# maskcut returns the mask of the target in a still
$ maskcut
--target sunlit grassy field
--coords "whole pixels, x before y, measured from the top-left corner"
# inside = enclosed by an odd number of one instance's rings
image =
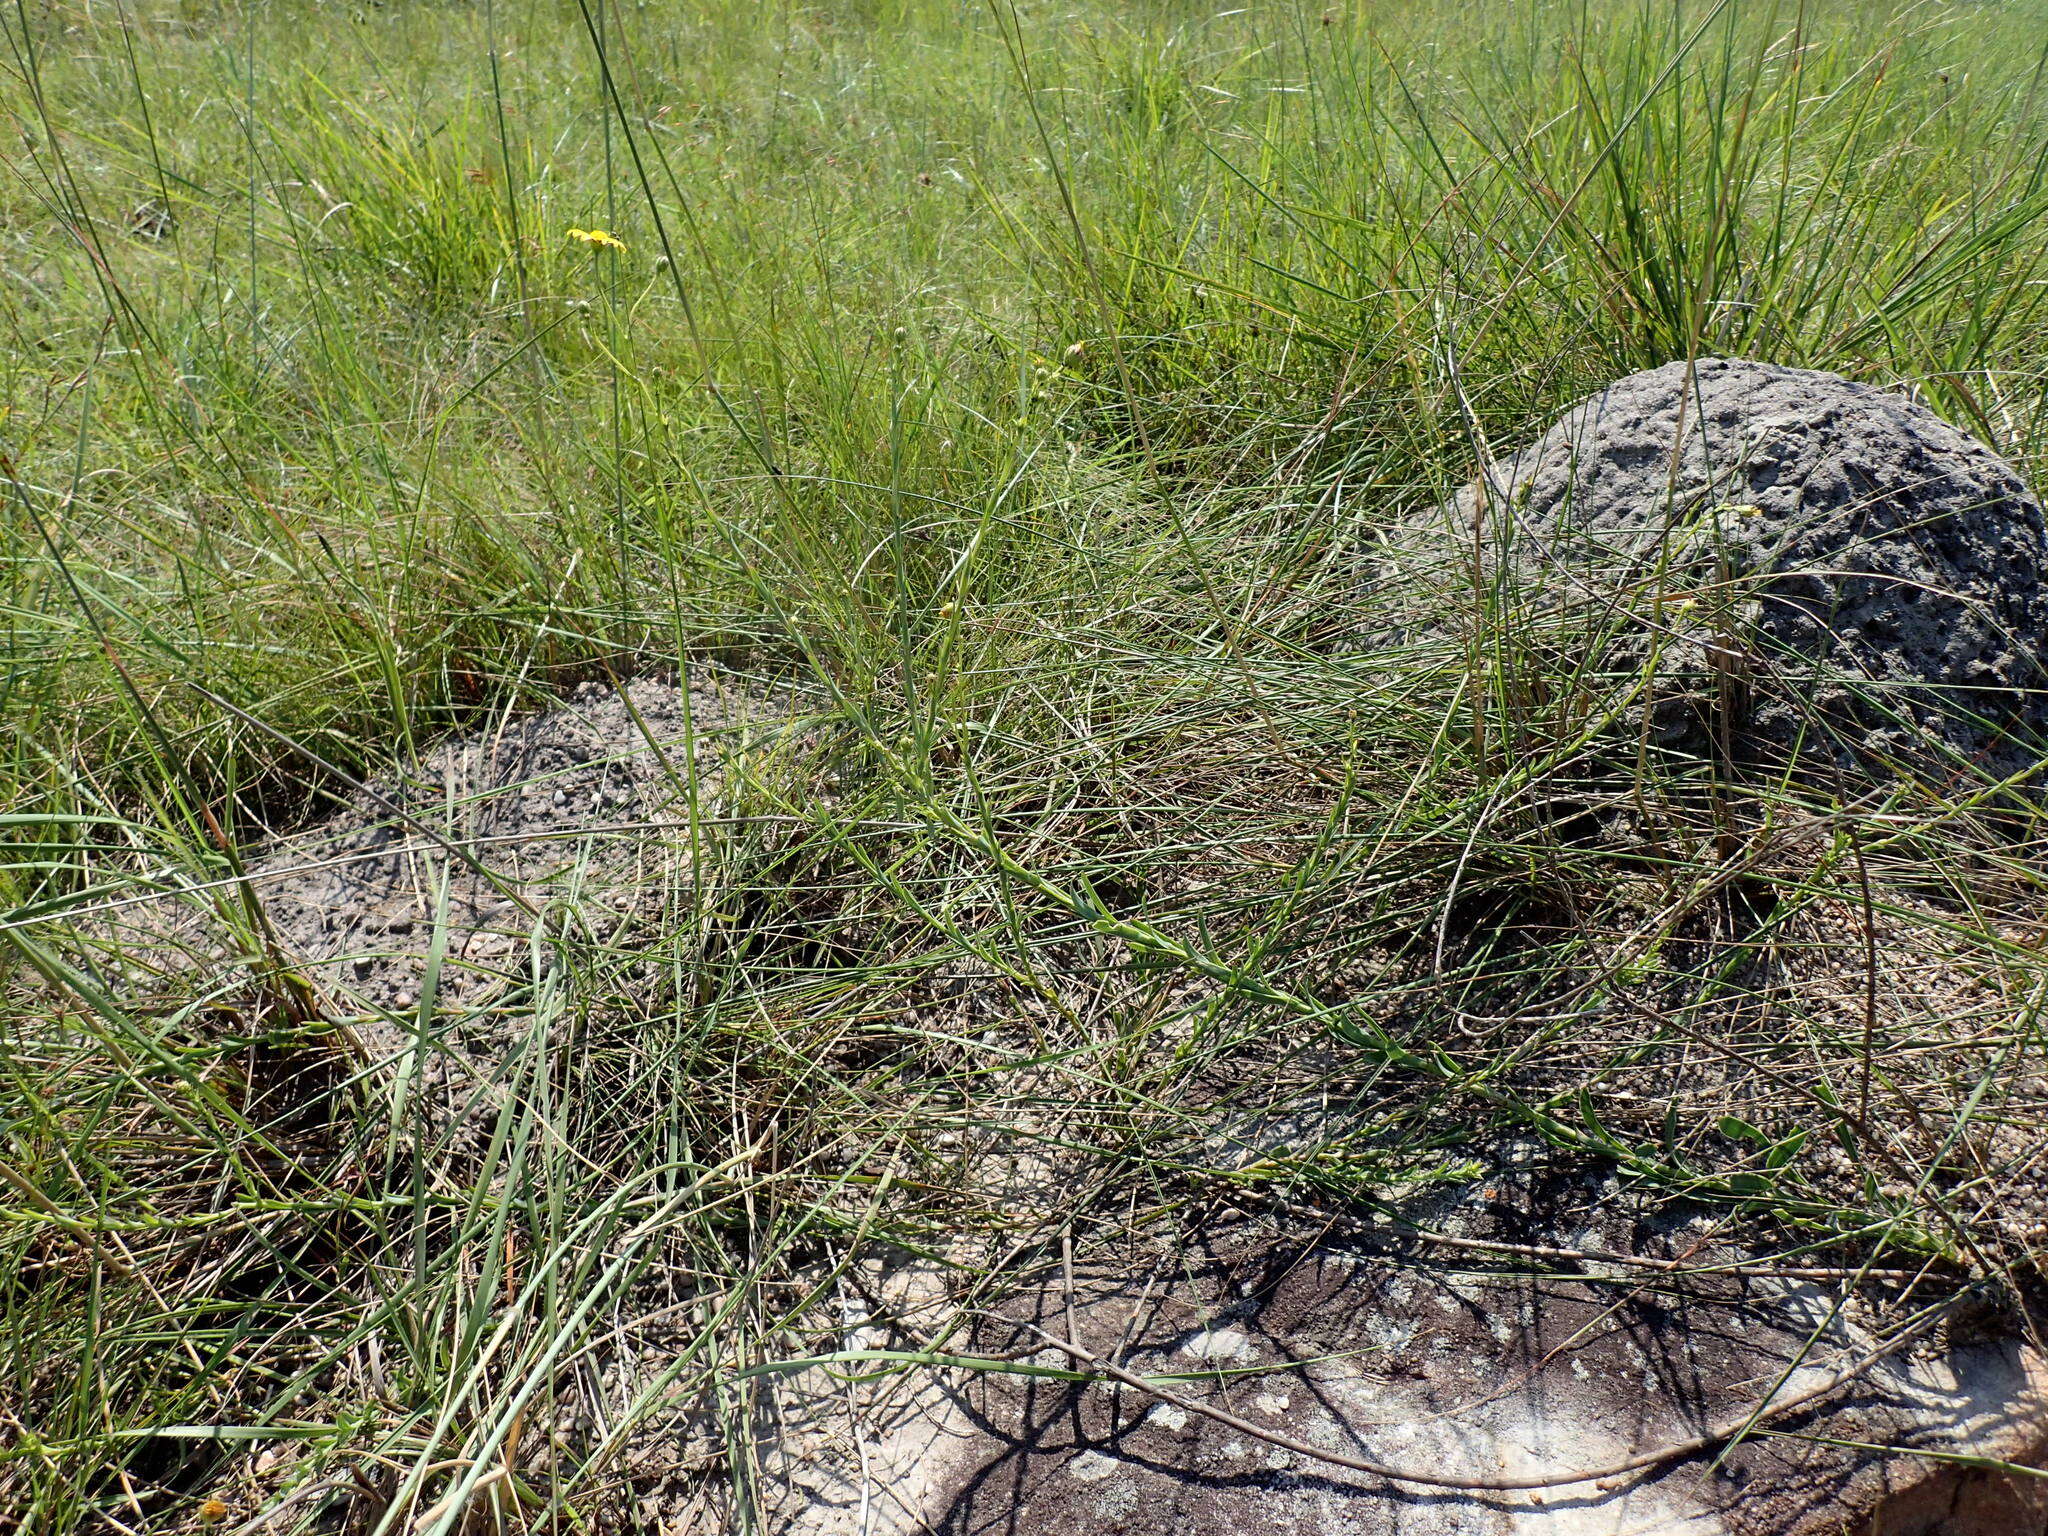
[[[851,0],[836,5],[36,1],[0,18],[0,466],[7,502],[0,644],[6,903],[0,1170],[0,1521],[39,1531],[657,1529],[639,1493],[677,1472],[732,1480],[746,1529],[748,1368],[804,1352],[809,1309],[866,1243],[935,1250],[958,1229],[1033,1235],[975,1184],[969,1132],[1036,1139],[1088,1160],[1112,1210],[1189,1204],[1218,1181],[1341,1202],[1453,1172],[1509,1132],[1753,1221],[1772,1241],[2024,1277],[2041,1236],[2005,1220],[2040,1184],[2040,830],[1971,781],[1713,807],[1673,789],[1654,858],[1560,840],[1541,805],[1588,728],[1484,589],[1432,641],[1359,572],[1370,541],[1606,380],[1672,359],[1738,353],[1903,387],[2048,481],[2048,8],[2040,0],[1378,5]],[[588,937],[572,910],[535,913],[534,945],[568,958],[507,1003],[524,1022],[487,1135],[459,1146],[347,1044],[351,1002],[302,983],[232,878],[257,848],[447,738],[595,681],[716,673],[773,695],[788,727],[721,789],[722,842],[630,946]],[[1792,988],[1759,1000],[1732,962],[1835,920],[1849,936],[1906,933],[1982,983],[1961,1045],[1930,1033],[1939,1003],[1854,1014]],[[1764,1009],[1719,1044],[1798,1087],[1739,1114],[1711,1096],[1645,1117],[1606,1096],[1696,1033],[1699,1000],[1733,995]],[[1355,1107],[1349,1150],[1208,1171],[1189,1145],[1274,1073]],[[111,902],[173,892],[244,925],[246,964],[186,970],[122,950],[102,920]],[[1677,1011],[1630,1034],[1516,1013],[1594,972]],[[660,1314],[660,1371],[619,1389],[596,1362]],[[1005,1025],[961,1035],[930,1011],[966,975]],[[279,1061],[329,1064],[292,1100],[257,1091]],[[1725,894],[1763,882],[1777,913],[1743,929]],[[635,1432],[702,1409],[654,1467]],[[448,1020],[427,999],[412,1024],[424,1055]]]

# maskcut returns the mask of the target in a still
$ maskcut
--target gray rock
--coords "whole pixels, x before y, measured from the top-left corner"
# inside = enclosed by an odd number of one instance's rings
[[[316,826],[252,851],[246,877],[278,950],[312,986],[330,1017],[345,1020],[365,1070],[384,1083],[403,1080],[438,1121],[487,1137],[503,1077],[535,1026],[532,1009],[507,1002],[555,963],[565,934],[622,953],[638,949],[711,881],[731,766],[779,726],[778,705],[740,685],[641,680],[619,689],[586,683],[557,708],[442,742],[405,772],[386,775]],[[113,912],[98,931],[119,946],[146,986],[166,972],[231,998],[245,982],[257,943],[230,888],[214,882]],[[430,1029],[422,1040],[415,1011],[434,976]],[[286,1102],[313,1090],[287,1081],[270,1086]]]
[[[952,1347],[964,1353],[1064,1368],[1060,1351],[1032,1348],[1049,1333],[1157,1380],[1196,1411],[1136,1389],[978,1370],[919,1367],[850,1384],[847,1366],[778,1379],[760,1458],[763,1529],[779,1536],[1030,1536],[1117,1531],[1132,1536],[1734,1536],[1992,1536],[2039,1536],[2048,1529],[2048,1486],[2026,1472],[2048,1460],[2048,1361],[2002,1319],[1970,1320],[1849,1374],[1926,1297],[1920,1290],[1844,1301],[1837,1283],[1805,1273],[1729,1267],[1759,1256],[1730,1243],[1712,1219],[1635,1227],[1611,1206],[1586,1210],[1555,1179],[1458,1191],[1437,1220],[1468,1238],[1508,1232],[1554,1245],[1700,1266],[1676,1273],[1621,1263],[1527,1263],[1336,1233],[1320,1222],[1213,1222],[1176,1241],[1136,1233],[996,1309]],[[1571,1477],[1688,1441],[1703,1428],[1848,1375],[1842,1387],[1742,1439],[1639,1469],[1532,1489],[1433,1487],[1376,1477],[1276,1444],[1276,1438],[1433,1477],[1474,1482]],[[844,1346],[872,1351],[901,1317],[927,1336],[946,1331],[939,1268],[918,1262],[875,1286],[881,1307]]]
[[[2041,507],[2010,465],[1912,400],[1833,375],[1736,360],[1710,359],[1632,374],[1568,413],[1533,445],[1498,463],[1441,512],[1450,564],[1510,578],[1507,617],[1533,615],[1570,658],[1594,658],[1585,679],[1627,723],[1670,752],[1740,765],[1800,758],[1823,767],[1904,765],[1916,773],[2012,775],[2039,762],[2048,698],[2040,651],[2048,633],[2047,544]]]

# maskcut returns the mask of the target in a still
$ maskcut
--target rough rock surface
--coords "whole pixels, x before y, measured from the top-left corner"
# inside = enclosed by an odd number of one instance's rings
[[[1430,1474],[1479,1480],[1602,1468],[1833,1378],[1929,1296],[1845,1298],[1837,1280],[1740,1249],[1708,1215],[1644,1218],[1612,1182],[1564,1185],[1532,1163],[1432,1195],[1409,1210],[1469,1244],[1450,1248],[1377,1221],[1343,1228],[1296,1216],[1195,1222],[1182,1233],[1125,1235],[994,1312],[946,1348],[1058,1368],[1070,1362],[1018,1324],[1027,1321],[1145,1376],[1178,1375],[1172,1390],[1285,1438]],[[1673,1458],[1641,1473],[1524,1492],[1399,1485],[1309,1457],[1127,1387],[924,1367],[854,1386],[842,1371],[813,1370],[780,1384],[762,1460],[779,1536],[1060,1536],[1076,1530],[1146,1536],[1581,1536],[1838,1536],[2039,1536],[2048,1530],[2048,1485],[1968,1458],[2038,1466],[2048,1451],[2048,1363],[2005,1321],[1959,1313],[1956,1323],[1873,1365],[1814,1407],[1774,1418],[1730,1451]],[[913,1348],[945,1327],[939,1268],[916,1261],[868,1288],[880,1305],[849,1313],[842,1348]],[[1625,1257],[1579,1261],[1486,1250],[1487,1233],[1561,1249]]]
[[[750,690],[647,679],[620,689],[585,683],[562,707],[444,742],[406,772],[379,780],[319,825],[273,844],[249,864],[249,884],[279,949],[350,1025],[373,1067],[402,1062],[425,1083],[459,1082],[497,1067],[526,1013],[494,1008],[493,997],[530,982],[569,923],[582,941],[606,944],[643,925],[712,873],[730,758],[770,727],[777,716]],[[183,974],[199,964],[231,992],[240,985],[242,959],[257,945],[227,887],[175,904],[163,900],[125,915],[127,949]],[[416,1068],[414,1012],[434,972],[436,1036]]]
[[[1533,445],[1494,465],[1443,512],[1450,559],[1513,572],[1533,608],[1576,615],[1611,677],[1637,675],[1654,647],[1658,685],[1647,707],[1628,711],[1660,745],[1694,757],[1779,762],[1794,750],[1837,764],[1909,763],[1919,772],[2019,772],[2039,761],[2048,700],[2041,650],[2048,644],[2048,541],[2041,508],[2010,464],[1910,399],[1834,375],[1737,360],[1710,359],[1631,374],[1568,413]]]

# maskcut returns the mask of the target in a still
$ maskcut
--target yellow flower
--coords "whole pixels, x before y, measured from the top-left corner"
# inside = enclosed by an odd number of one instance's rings
[[[200,1522],[204,1524],[219,1524],[231,1513],[229,1506],[217,1498],[208,1498],[199,1505],[197,1515]]]
[[[594,248],[622,251],[626,248],[624,243],[609,231],[601,228],[587,229],[571,228],[566,231],[568,237]]]

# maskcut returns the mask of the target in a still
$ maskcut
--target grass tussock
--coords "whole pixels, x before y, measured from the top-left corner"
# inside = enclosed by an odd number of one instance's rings
[[[1196,1204],[1222,1187],[1367,1207],[1385,1190],[1458,1177],[1509,1137],[1715,1207],[1777,1247],[2026,1283],[2043,1245],[2039,827],[2033,803],[1965,776],[1725,793],[1599,747],[1608,725],[1537,608],[1483,582],[1418,615],[1413,591],[1363,577],[1374,534],[1455,491],[1476,464],[1619,372],[1732,352],[1908,387],[2043,481],[2048,465],[2048,80],[2039,0],[1981,4],[1280,6],[559,4],[143,8],[53,0],[7,12],[0,248],[5,915],[0,1506],[24,1530],[650,1529],[707,1474],[730,1481],[746,1529],[755,1365],[808,1352],[816,1312],[878,1242],[947,1258],[969,1298],[1089,1211],[1005,1198],[992,1171],[1029,1147],[1124,1214]],[[780,723],[711,778],[682,752],[662,825],[619,831],[682,850],[622,929],[593,884],[551,884],[494,983],[439,998],[448,913],[425,892],[424,985],[402,1007],[308,975],[244,876],[266,841],[583,682],[683,673],[748,678]],[[1315,1143],[1224,1158],[1214,1129],[1312,1100],[1344,1112]],[[135,901],[190,912],[227,940],[135,939]]]

